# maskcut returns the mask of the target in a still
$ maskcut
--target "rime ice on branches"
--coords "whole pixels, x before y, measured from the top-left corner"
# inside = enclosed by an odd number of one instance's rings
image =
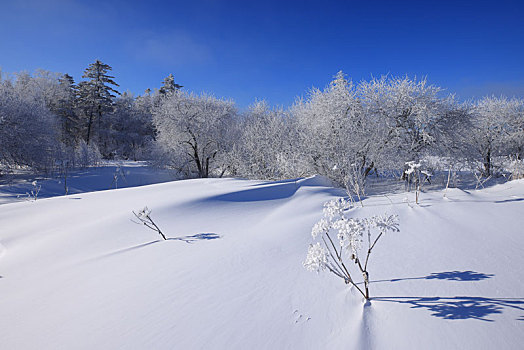
[[[310,244],[304,266],[307,270],[319,272],[324,270],[328,270],[356,288],[365,298],[369,300],[369,282],[368,263],[370,255],[378,241],[386,232],[399,232],[398,216],[394,215],[375,216],[368,218],[349,218],[351,204],[347,199],[339,198],[325,203],[323,211],[323,217],[314,225],[311,233],[315,243]],[[355,265],[358,272],[362,275],[364,286],[364,291],[354,282],[350,261]]]

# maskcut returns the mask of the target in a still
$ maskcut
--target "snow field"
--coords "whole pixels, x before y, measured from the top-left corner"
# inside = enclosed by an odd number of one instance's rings
[[[354,210],[354,215],[367,216],[386,213],[399,215],[401,232],[382,237],[370,259],[371,303],[365,304],[359,294],[330,273],[312,274],[303,268],[312,226],[321,216],[322,203],[344,193],[330,187],[319,177],[294,181],[268,182],[229,179],[186,180],[139,187],[64,196],[2,205],[0,211],[0,325],[3,348],[8,349],[346,349],[395,349],[490,348],[519,349],[524,340],[524,253],[524,209],[524,181],[515,181],[478,191],[448,190],[445,199],[442,192],[422,193],[420,206],[414,205],[414,193],[371,197]],[[133,212],[147,205],[152,211],[151,216],[170,239],[165,242],[154,232],[132,222]]]

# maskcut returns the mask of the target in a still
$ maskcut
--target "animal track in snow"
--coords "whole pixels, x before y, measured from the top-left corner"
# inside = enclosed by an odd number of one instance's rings
[[[297,310],[296,309],[293,313],[293,317],[295,318],[295,324],[309,322],[307,321],[311,320],[311,317],[307,317],[302,314]]]

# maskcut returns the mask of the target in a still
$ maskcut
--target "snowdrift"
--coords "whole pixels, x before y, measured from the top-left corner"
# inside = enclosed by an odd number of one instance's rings
[[[515,181],[483,190],[467,192],[455,190],[422,194],[420,206],[414,204],[413,193],[371,197],[353,212],[359,216],[388,213],[399,215],[401,232],[386,236],[379,243],[370,260],[371,302],[366,305],[359,294],[333,275],[309,273],[302,266],[309,245],[311,227],[320,218],[323,202],[344,194],[318,177],[277,182],[267,182],[230,179],[189,180],[138,187],[79,194],[1,205],[0,212],[0,325],[3,349],[367,349],[521,348],[524,341],[524,181]],[[133,222],[133,212],[147,205],[152,211],[151,216],[169,238],[165,242],[154,232]]]

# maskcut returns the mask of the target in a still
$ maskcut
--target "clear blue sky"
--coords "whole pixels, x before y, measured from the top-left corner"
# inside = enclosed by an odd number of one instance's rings
[[[0,66],[3,72],[30,71],[40,68],[70,74],[78,81],[86,67],[97,58],[110,65],[121,88],[140,95],[146,88],[158,88],[164,77],[173,72],[177,82],[194,92],[206,91],[220,97],[231,97],[243,108],[256,99],[265,98],[270,104],[287,106],[313,86],[324,87],[338,70],[342,70],[355,81],[385,74],[427,76],[429,81],[459,95],[463,99],[489,94],[524,95],[524,1],[363,1],[218,1],[206,0],[164,1],[132,1],[0,0]]]

